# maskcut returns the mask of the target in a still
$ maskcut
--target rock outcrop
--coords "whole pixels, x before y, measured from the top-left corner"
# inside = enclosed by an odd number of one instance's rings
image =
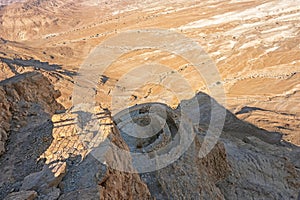
[[[299,148],[292,147],[287,144],[283,143],[280,145],[271,145],[262,141],[255,137],[248,137],[243,140],[245,141],[237,140],[230,140],[232,141],[224,140],[223,142],[225,146],[227,156],[229,164],[231,167],[231,174],[217,184],[226,199],[239,199],[243,198],[250,199],[293,199],[297,200],[300,186],[300,181],[299,166],[300,168],[299,157],[300,153]]]
[[[61,199],[68,199],[77,195],[81,198],[98,198],[105,199],[109,198],[118,199],[150,199],[150,194],[145,183],[142,182],[137,172],[135,173],[128,173],[116,170],[106,165],[95,158],[91,152],[107,138],[109,138],[122,149],[128,150],[127,144],[123,140],[118,130],[115,126],[110,115],[109,111],[97,107],[93,117],[89,120],[82,118],[83,121],[76,121],[83,117],[89,117],[77,112],[75,108],[67,112],[54,115],[52,119],[55,125],[53,131],[54,140],[45,153],[40,157],[46,159],[46,163],[54,163],[58,160],[65,160],[68,166],[68,172],[59,185],[62,193]],[[81,125],[85,122],[93,125],[101,131],[94,137],[84,130]],[[113,158],[120,159],[117,154]],[[128,161],[130,164],[130,157]]]
[[[152,196],[158,199],[242,199],[297,199],[300,185],[300,161],[300,149],[281,140],[281,135],[277,133],[265,131],[238,119],[230,112],[218,104],[206,94],[200,93],[190,100],[183,103],[193,125],[196,134],[195,138],[187,150],[180,158],[166,167],[157,170],[153,172],[141,174],[142,179],[148,186]],[[120,129],[132,134],[136,128],[130,129],[138,124],[146,127],[149,123],[149,119],[156,110],[156,114],[161,117],[164,112],[166,125],[172,133],[173,141],[178,131],[180,120],[181,109],[173,110],[161,104],[146,104],[132,107],[116,115],[115,120]],[[206,137],[210,121],[212,104],[216,104],[217,110],[226,112],[225,122],[223,130],[211,152],[202,159],[199,157],[199,153]],[[168,145],[171,141],[166,140],[163,146],[160,135],[168,134],[157,131],[156,141],[150,138],[144,139],[143,144],[138,146],[142,151],[150,154],[155,152],[158,162],[162,157],[158,156]],[[123,133],[123,138],[129,144],[132,152],[137,152],[138,141],[132,140],[126,133]],[[198,105],[200,109],[200,121],[192,110],[196,109],[193,105]],[[157,123],[153,123],[153,128],[160,127]],[[151,148],[149,148],[149,143],[156,146]],[[193,104],[196,98],[198,104]],[[151,128],[149,134],[153,133]],[[145,132],[149,129],[144,128]]]
[[[34,191],[19,191],[21,192],[17,192],[9,194],[4,200],[33,200],[37,197],[37,193]]]
[[[300,122],[299,101],[300,97],[299,48],[299,0],[231,1],[146,0],[142,1],[59,0],[29,0],[14,4],[9,0],[0,5],[0,199],[36,199],[40,200],[95,199],[252,199],[300,200]],[[73,88],[80,85],[75,76],[81,76],[80,66],[96,46],[110,38],[118,38],[119,33],[140,29],[135,36],[126,37],[127,46],[118,46],[123,40],[104,47],[130,50],[110,63],[109,67],[93,81],[98,86],[93,88],[96,103],[89,112],[71,103],[76,99]],[[193,45],[179,44],[176,37],[145,38],[139,36],[145,30],[162,29],[176,33],[194,41],[197,47],[202,48],[209,59],[203,58],[201,75],[194,65],[180,53],[184,51],[193,57],[203,57],[192,51]],[[163,43],[180,50],[176,53],[147,45],[137,49],[132,45],[143,41]],[[225,94],[220,105],[208,95],[200,92],[212,92],[223,85]],[[209,76],[218,74],[220,80],[207,81],[206,71]],[[179,76],[190,85],[183,87],[178,80]],[[84,87],[77,96],[80,101],[83,96]],[[111,54],[98,57],[107,61]],[[120,113],[111,117],[115,109]]]
[[[146,186],[141,180],[137,173],[133,174],[129,173],[121,172],[105,166],[91,156],[85,157],[89,149],[80,142],[81,141],[76,134],[76,127],[63,122],[69,117],[74,117],[74,114],[57,114],[52,117],[54,124],[54,128],[50,120],[55,111],[64,109],[54,100],[59,96],[59,92],[54,90],[52,85],[46,77],[39,73],[32,72],[19,75],[5,81],[1,82],[1,88],[3,92],[3,97],[1,100],[4,108],[1,116],[7,127],[1,126],[5,132],[3,143],[3,150],[7,138],[10,138],[7,152],[1,157],[0,164],[0,168],[8,173],[0,178],[0,183],[1,187],[0,196],[3,199],[8,192],[16,190],[20,192],[10,194],[5,198],[28,198],[35,198],[38,194],[38,199],[65,199],[77,197],[88,198],[90,194],[91,199],[99,197],[125,199],[150,199],[150,194]],[[112,126],[105,127],[106,134],[115,139],[116,143],[126,149],[127,147],[114,127],[110,115],[105,115],[106,111],[102,110],[106,118],[100,118],[100,123],[112,124]],[[21,173],[9,172],[15,167],[21,167]],[[30,191],[34,191],[34,196],[31,195]],[[34,144],[38,149],[29,145]],[[78,162],[77,156],[82,157]],[[23,155],[17,152],[23,151]],[[22,148],[28,149],[25,152]],[[74,151],[77,147],[79,151]]]
[[[24,179],[26,176],[42,167],[42,163],[38,164],[36,160],[51,140],[48,130],[51,129],[51,124],[50,120],[55,111],[63,109],[61,105],[56,102],[56,98],[60,96],[60,92],[56,90],[48,79],[40,73],[36,72],[30,72],[28,73],[21,74],[1,82],[0,81],[1,109],[0,117],[2,123],[0,127],[1,133],[1,142],[2,154],[0,163],[0,167],[5,174],[1,175],[0,182],[1,187],[0,194],[1,192],[0,198],[10,190],[15,187],[19,190],[21,186],[18,182]],[[29,190],[31,189],[27,187],[20,191]]]
[[[0,155],[4,153],[5,149],[5,143],[8,138],[9,134],[11,130],[17,130],[22,127],[26,125],[26,119],[28,115],[36,115],[40,114],[36,111],[35,112],[33,106],[39,106],[43,108],[49,115],[62,108],[55,100],[60,94],[59,91],[54,90],[49,80],[41,74],[33,72],[34,73],[27,73],[19,75],[1,82],[0,83],[0,102],[1,108],[0,119],[1,123],[0,130]]]
[[[2,104],[6,106],[1,115],[8,125],[7,130],[13,130],[9,136],[8,149],[0,158],[0,170],[5,172],[0,181],[1,186],[0,197],[9,199],[13,198],[62,199],[197,199],[296,199],[299,191],[300,175],[299,148],[281,140],[281,135],[260,129],[246,122],[240,120],[206,94],[202,93],[197,94],[193,99],[182,102],[177,109],[173,109],[163,104],[143,104],[124,110],[112,117],[109,111],[99,106],[93,108],[91,113],[83,112],[80,106],[76,106],[69,110],[63,111],[61,107],[55,100],[59,95],[53,88],[47,78],[38,73],[27,73],[2,82],[1,87],[4,94]],[[224,114],[224,127],[208,154],[201,157],[199,153],[202,149],[209,131],[212,104],[217,114]],[[150,159],[155,159],[154,166],[139,162],[136,153],[142,153]],[[134,134],[143,134],[148,137],[133,138]],[[121,154],[116,149],[124,151],[129,153]],[[179,155],[176,159],[168,161],[175,155]],[[195,111],[195,104],[201,113]],[[49,92],[45,95],[44,88]]]

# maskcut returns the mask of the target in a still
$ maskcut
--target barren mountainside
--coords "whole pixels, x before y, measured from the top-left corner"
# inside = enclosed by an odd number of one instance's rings
[[[19,2],[0,1],[0,199],[209,199],[300,199],[300,193],[300,25],[300,0],[266,0],[262,1],[234,0],[201,1],[175,0],[165,1],[61,0],[27,0]]]

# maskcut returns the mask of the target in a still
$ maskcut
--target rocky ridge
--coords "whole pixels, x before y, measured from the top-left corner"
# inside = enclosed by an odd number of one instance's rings
[[[77,137],[65,137],[72,132],[71,127],[67,126],[66,130],[52,126],[51,117],[56,111],[63,109],[61,105],[56,102],[59,92],[55,91],[48,79],[41,74],[36,72],[32,72],[19,75],[0,83],[6,93],[3,97],[4,102],[3,106],[14,106],[13,112],[2,112],[1,116],[7,124],[11,136],[9,141],[2,140],[3,149],[5,149],[4,144],[7,143],[8,150],[1,158],[1,163],[0,168],[7,173],[1,177],[1,199],[10,191],[18,190],[6,197],[6,199],[15,198],[34,198],[38,195],[38,199],[58,199],[61,194],[61,189],[64,193],[60,199],[77,198],[95,198],[101,194],[102,197],[114,196],[116,198],[149,198],[150,194],[146,192],[146,187],[137,174],[133,174],[123,173],[106,167],[101,163],[90,156],[87,158],[83,155],[84,162],[80,162],[76,157],[81,155],[76,152],[76,148],[80,150],[85,151],[83,146],[75,147],[74,142],[79,142]],[[81,180],[79,174],[75,174],[81,169],[85,178]],[[100,185],[105,179],[105,187],[101,190],[99,190]],[[116,138],[117,143],[123,147],[122,140]],[[58,143],[59,149],[53,151],[53,146]],[[90,186],[86,184],[87,180],[94,180]],[[18,173],[14,172],[13,166],[21,171]],[[95,169],[89,169],[90,165],[95,165]],[[73,145],[68,146],[70,138]],[[111,137],[118,137],[117,132]],[[35,148],[30,149],[30,145],[35,145]],[[71,155],[67,150],[68,148],[72,150]],[[62,157],[69,154],[72,157]],[[25,151],[21,148],[29,149],[31,150]],[[8,132],[7,134],[4,139],[8,139]],[[109,135],[115,132],[108,132]],[[50,151],[50,156],[46,153]],[[55,118],[56,114],[53,119],[54,124]]]
[[[4,145],[11,131],[18,131],[21,127],[26,126],[28,122],[26,122],[28,116],[40,114],[36,111],[34,111],[34,106],[41,106],[44,111],[50,115],[60,108],[63,108],[56,102],[56,98],[60,96],[60,92],[55,90],[52,86],[50,81],[42,75],[38,73],[25,73],[23,74],[1,82],[0,87],[1,103],[1,125],[0,129],[1,133],[1,153],[2,155],[5,151]]]
[[[50,1],[30,0],[23,3],[13,4],[0,8],[0,116],[0,172],[0,199],[154,199],[299,199],[299,159],[299,105],[299,1],[266,0],[261,2],[247,1],[164,1],[122,2],[85,0],[67,1]],[[82,129],[79,119],[90,115],[79,113],[80,109],[72,107],[73,91],[81,64],[98,44],[126,30],[155,28],[172,30],[198,42],[215,63],[221,77],[217,85],[224,85],[226,98],[218,104],[209,96],[201,92],[209,92],[201,77],[195,76],[194,67],[177,55],[155,49],[144,49],[123,55],[100,77],[96,90],[96,104],[90,126],[101,133],[98,138]],[[121,88],[126,92],[130,92],[131,96],[120,95],[121,99],[129,100],[129,104],[123,107],[120,115],[111,115],[113,108],[111,104],[113,90],[118,87],[119,78],[139,64],[156,62],[172,70],[157,74],[160,84],[172,79],[175,72],[190,82],[194,98],[185,89],[180,93],[185,98],[179,98],[161,86],[149,81],[132,92],[131,88]],[[143,151],[151,158],[158,153],[163,155],[174,148],[177,140],[182,137],[177,131],[180,123],[182,105],[188,110],[186,127],[195,132],[195,138],[183,154],[174,162],[153,172],[145,172],[136,165],[134,153]],[[198,155],[208,137],[212,105],[217,104],[217,120],[226,113],[224,126],[211,152],[203,158]],[[124,133],[123,127],[136,134],[135,125],[147,126],[149,122],[149,112],[155,116],[156,123],[167,122],[154,136],[152,131],[144,133],[151,138],[135,140]],[[124,158],[113,151],[100,151],[108,161],[119,160],[121,165],[130,168],[134,174],[114,169],[108,162],[100,162],[96,155],[106,141],[130,153]],[[159,102],[159,109],[148,110],[152,106],[156,107]],[[191,106],[197,100],[198,107]],[[130,119],[126,112],[129,106]],[[93,123],[102,125],[94,127]],[[142,74],[137,70],[135,75]],[[167,115],[161,114],[166,110]]]
[[[38,73],[27,73],[15,77],[1,83],[3,88],[13,90],[20,82],[30,91],[30,95],[22,101],[31,102],[33,97],[35,103],[40,105],[38,118],[32,119],[27,115],[24,120],[32,120],[36,123],[26,123],[10,134],[6,152],[1,158],[0,171],[6,171],[6,175],[1,178],[1,197],[7,199],[14,198],[61,199],[117,199],[121,198],[132,199],[140,198],[145,199],[176,199],[180,198],[225,199],[253,198],[266,199],[297,199],[300,177],[299,148],[282,140],[278,133],[269,133],[246,122],[241,121],[207,95],[202,93],[181,105],[190,106],[189,110],[196,110],[193,106],[196,98],[202,116],[193,115],[194,112],[189,112],[190,123],[185,123],[186,128],[192,128],[195,133],[195,138],[179,159],[163,168],[159,168],[152,172],[138,171],[143,168],[136,168],[135,157],[121,157],[116,151],[105,151],[99,147],[107,141],[119,148],[133,153],[138,148],[153,156],[158,156],[177,147],[175,140],[186,137],[177,130],[183,120],[179,120],[181,115],[180,106],[174,110],[163,104],[143,104],[129,109],[129,113],[125,112],[132,116],[132,121],[126,121],[126,116],[120,113],[112,117],[107,109],[96,107],[93,112],[93,116],[86,126],[100,124],[94,128],[101,131],[95,135],[91,135],[82,128],[81,124],[86,121],[75,121],[83,116],[76,107],[65,111],[59,111],[60,107],[55,100],[58,96],[46,77]],[[167,121],[166,127],[159,131],[155,140],[148,138],[140,144],[128,139],[122,131],[124,126],[133,128],[135,123],[148,125],[149,112],[154,113],[158,120],[162,117]],[[223,131],[219,139],[209,154],[202,158],[198,156],[207,135],[211,104],[217,104],[218,110],[227,112]],[[123,167],[130,167],[135,173],[122,172],[111,167],[109,162],[118,160]],[[34,87],[36,82],[41,83],[48,82],[49,89],[55,96],[44,96],[40,88]],[[40,148],[25,151],[19,148],[28,148],[29,142]],[[97,152],[105,156],[108,162],[102,163],[97,157]],[[18,173],[10,173],[11,165],[23,169]],[[18,98],[10,98],[6,94],[7,101],[18,103]],[[165,116],[160,112],[165,109],[169,110]],[[171,135],[171,140],[159,135]],[[25,155],[18,155],[19,150],[24,151]],[[29,140],[25,140],[19,134],[25,135]],[[17,93],[21,100],[24,93]],[[23,157],[31,157],[25,163]],[[200,121],[193,121],[196,117],[200,117]],[[145,134],[154,134],[151,131]],[[40,139],[42,132],[44,136]],[[154,123],[154,128],[158,126]],[[32,106],[38,106],[27,103]]]

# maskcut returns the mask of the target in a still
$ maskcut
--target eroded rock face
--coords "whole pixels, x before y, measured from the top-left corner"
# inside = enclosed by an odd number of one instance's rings
[[[52,119],[54,123],[53,135],[54,139],[52,143],[42,156],[40,157],[46,159],[46,164],[55,164],[59,160],[63,160],[67,165],[67,173],[61,181],[59,185],[61,192],[60,199],[82,198],[95,199],[150,199],[151,195],[146,185],[141,179],[137,173],[130,173],[116,170],[107,165],[101,160],[97,159],[97,153],[99,146],[108,138],[116,146],[127,151],[129,150],[127,145],[121,137],[119,131],[115,126],[110,115],[110,112],[100,107],[95,107],[92,113],[87,113],[74,108],[67,112],[53,115]],[[118,154],[102,152],[100,147],[100,152],[104,155],[111,156],[117,160],[122,160]],[[131,160],[129,156],[125,161],[125,165],[130,166]]]
[[[21,192],[17,192],[9,194],[4,200],[33,200],[37,197],[37,193],[34,191],[19,191]]]
[[[6,97],[6,93],[3,88],[0,88],[0,98],[1,104],[0,102],[1,108],[0,119],[1,123],[0,130],[0,155],[2,155],[5,151],[5,143],[8,138],[8,134],[10,127],[10,122],[12,118],[12,115],[10,111],[10,105]]]
[[[37,158],[42,152],[46,150],[46,146],[51,142],[51,127],[50,116],[57,110],[62,109],[62,106],[56,102],[56,98],[61,94],[53,88],[53,86],[47,78],[41,74],[36,72],[32,72],[19,75],[1,82],[0,85],[1,104],[3,109],[1,110],[0,117],[2,119],[1,132],[4,137],[1,138],[3,149],[5,144],[7,150],[5,154],[0,157],[0,168],[3,173],[0,179],[1,190],[0,191],[0,198],[4,198],[9,191],[16,191],[20,190],[22,184],[21,182],[25,177],[32,173],[42,169],[42,162],[37,162]],[[31,187],[23,187],[23,190],[34,190],[37,188]],[[34,179],[29,178],[29,182],[34,182]],[[37,185],[42,186],[40,181]],[[9,142],[6,141],[9,137]]]
[[[180,115],[166,105],[157,103],[158,104],[152,103],[154,104],[143,104],[135,106],[125,110],[118,113],[114,116],[114,121],[120,131],[123,138],[130,148],[131,152],[148,153],[158,150],[174,140],[179,128]]]
[[[43,108],[46,113],[52,114],[57,110],[63,108],[54,100],[60,95],[59,91],[54,90],[53,86],[51,84],[48,79],[41,74],[33,72],[34,73],[27,73],[19,75],[1,82],[0,85],[0,103],[1,107],[0,118],[1,122],[0,131],[0,155],[4,153],[5,149],[5,143],[8,138],[11,129],[18,129],[26,124],[26,117],[29,115],[38,115],[39,113],[33,109],[29,109],[37,105]]]
[[[249,137],[243,141],[239,140],[223,140],[225,147],[228,161],[233,171],[226,177],[217,184],[226,199],[240,199],[246,197],[249,199],[278,199],[276,200],[285,199],[297,199],[300,185],[299,161],[298,163],[300,153],[299,148],[291,148],[283,144],[276,146],[266,143],[254,137]]]
[[[167,167],[154,172],[141,174],[142,180],[146,182],[153,196],[158,199],[225,199],[221,191],[216,185],[216,184],[230,173],[230,167],[226,158],[226,153],[223,144],[219,143],[217,145],[209,155],[204,159],[199,159],[198,154],[201,145],[198,140],[195,140],[186,153],[179,159]]]
[[[66,163],[62,162],[58,163],[57,163],[50,165],[45,165],[42,170],[42,171],[31,174],[24,178],[21,188],[21,190],[35,190],[39,192],[39,193],[52,193],[52,191],[50,192],[48,191],[50,190],[57,187],[66,173],[67,168]],[[60,192],[58,192],[57,199],[59,196]]]
[[[49,199],[200,199],[297,199],[300,184],[300,149],[286,142],[281,141],[277,134],[268,132],[240,120],[227,110],[205,94],[200,93],[190,100],[183,102],[177,109],[173,109],[163,104],[151,103],[138,105],[123,111],[112,117],[108,109],[97,106],[90,113],[84,112],[77,107],[53,115],[50,122],[50,116],[61,107],[55,100],[58,95],[49,82],[43,75],[36,73],[28,73],[13,78],[1,83],[0,92],[6,98],[1,99],[3,108],[0,116],[9,126],[5,130],[11,130],[10,140],[7,145],[8,151],[3,154],[0,159],[0,170],[4,172],[0,179],[1,188],[0,193],[0,198]],[[210,121],[212,103],[216,106],[217,113],[225,113],[224,126],[222,133],[207,155],[203,157],[198,157],[206,138]],[[147,158],[156,160],[153,166],[139,165],[134,153],[143,153]],[[166,158],[176,155],[180,151],[179,157],[170,162]],[[184,143],[186,135],[191,136],[190,142]],[[121,154],[115,149],[124,150],[128,154]],[[198,114],[194,105],[198,105]],[[185,143],[187,148],[179,146]],[[111,164],[117,164],[122,167],[117,167]],[[44,89],[48,92],[46,96]],[[26,91],[31,93],[27,95]]]
[[[190,125],[194,127],[195,133],[195,138],[185,153],[176,161],[163,168],[159,168],[153,172],[141,173],[141,178],[148,186],[152,196],[158,199],[242,199],[296,199],[298,195],[300,174],[299,171],[299,148],[280,141],[279,134],[265,131],[245,122],[239,120],[234,115],[218,104],[206,94],[198,94],[192,101],[196,99],[201,112],[200,120],[196,119],[195,105],[188,101],[184,103],[185,108],[193,122]],[[170,148],[166,151],[166,147],[170,141],[167,137],[160,137],[163,135],[168,135],[167,131],[170,131],[171,142],[179,134],[178,129],[180,122],[181,106],[177,110],[173,110],[162,104],[141,104],[119,113],[114,118],[124,139],[129,145],[131,152],[142,152],[153,156],[157,156],[158,162],[161,158],[159,152],[164,152],[170,151]],[[220,112],[222,110],[226,112],[224,128],[217,142],[208,155],[203,158],[199,158],[199,152],[204,140],[210,121],[212,103],[215,103]],[[141,130],[145,130],[141,134],[152,135],[155,127],[161,127],[153,137],[134,139],[128,135],[139,129],[133,128],[137,125],[141,126]],[[162,126],[157,125],[157,120],[152,120],[154,127],[150,128],[146,127],[151,123],[150,116],[154,116],[155,112],[158,119],[163,117],[166,123]],[[174,123],[169,123],[173,120]],[[130,126],[132,129],[130,133]]]

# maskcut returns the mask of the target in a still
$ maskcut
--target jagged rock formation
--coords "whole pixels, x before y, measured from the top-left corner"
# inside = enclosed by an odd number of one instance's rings
[[[21,191],[23,192],[18,192],[12,193],[5,198],[5,200],[25,200],[23,199],[29,200],[33,200],[37,197],[37,193],[34,191]]]
[[[0,55],[11,59],[15,58],[32,59],[59,65],[70,71],[78,70],[80,65],[95,46],[109,38],[121,32],[133,29],[156,28],[171,29],[197,41],[213,60],[220,73],[221,78],[220,83],[224,84],[227,95],[227,107],[232,112],[238,112],[237,107],[256,107],[262,109],[260,113],[249,113],[254,117],[237,116],[267,130],[284,133],[283,138],[299,145],[298,107],[299,95],[299,25],[299,4],[298,0],[288,2],[281,0],[267,0],[262,2],[246,1],[184,1],[138,1],[118,3],[113,1],[79,0],[73,1],[50,1],[31,0],[23,3],[7,5],[0,10],[0,23],[1,37]],[[186,77],[190,77],[193,72],[193,67],[184,68],[185,64],[180,59],[161,52],[153,51],[144,51],[142,52],[134,52],[120,62],[115,63],[114,68],[119,69],[124,66],[134,65],[136,58],[152,61],[162,59],[164,64],[172,66],[177,65]],[[137,94],[132,94],[138,98],[132,103],[151,102],[162,88],[146,86]],[[67,87],[61,87],[62,96],[59,102],[68,108],[71,106],[70,99],[73,84],[62,82]],[[285,115],[268,114],[269,110],[273,112],[287,113],[295,115],[296,121],[286,130],[286,125],[290,118]],[[0,78],[13,76],[15,72],[10,72],[9,67],[0,65]],[[198,79],[194,85],[194,92],[205,91]],[[18,72],[23,71],[23,66],[19,67],[12,64]],[[108,77],[112,80],[118,79],[117,75]],[[36,66],[40,67],[39,63],[31,63]],[[261,115],[266,116],[260,121]]]
[[[39,73],[29,73],[16,76],[1,83],[6,91],[14,91],[13,95],[4,95],[4,100],[6,99],[18,110],[14,110],[13,116],[23,116],[16,121],[17,123],[25,122],[17,129],[12,131],[9,141],[7,145],[8,151],[1,157],[0,164],[0,169],[6,172],[5,176],[1,176],[0,182],[1,186],[0,197],[4,198],[8,192],[16,190],[21,192],[10,194],[7,199],[18,196],[23,197],[27,195],[26,191],[36,191],[38,194],[38,199],[58,199],[61,195],[60,199],[85,198],[98,198],[96,196],[128,199],[130,198],[135,199],[139,198],[146,199],[150,198],[150,194],[147,190],[146,185],[142,182],[137,174],[123,173],[105,166],[90,155],[85,157],[89,149],[82,145],[76,135],[71,135],[75,132],[73,124],[60,124],[55,122],[64,123],[65,117],[74,117],[74,115],[57,114],[53,116],[54,128],[50,122],[49,116],[63,108],[54,100],[60,95],[53,88],[48,79]],[[111,126],[105,127],[107,136],[114,138],[116,144],[126,149],[128,148],[118,134],[117,130],[113,131]],[[16,126],[9,120],[10,113],[3,112],[1,116],[7,120],[8,124],[12,123],[14,128]],[[113,125],[111,117],[107,116],[106,118],[100,118],[101,123],[109,121]],[[46,86],[47,94],[39,88],[43,88],[39,84]],[[28,105],[23,109],[19,109],[22,104]],[[19,172],[12,171],[15,167]],[[21,92],[16,92],[22,87]],[[85,152],[82,155],[78,152]],[[35,144],[34,148],[30,147]]]
[[[194,125],[197,136],[187,151],[177,160],[165,168],[149,173],[145,173],[141,174],[142,180],[146,182],[152,195],[158,199],[178,199],[182,198],[197,199],[297,199],[300,181],[299,166],[300,168],[299,155],[300,149],[279,141],[281,137],[279,134],[267,132],[252,125],[239,120],[228,111],[226,117],[224,128],[220,140],[209,154],[204,159],[199,159],[198,156],[209,122],[211,111],[211,98],[204,94],[198,94],[195,98],[198,100],[201,114],[199,123]],[[143,119],[146,126],[149,121],[149,115],[146,114],[153,105],[147,104],[133,107],[123,113],[127,115],[117,114],[116,118],[116,122],[121,130],[127,130],[134,127],[134,123],[140,124]],[[162,116],[161,111],[166,109],[168,114],[165,117],[166,124],[173,133],[172,135],[177,134],[178,120],[180,114],[179,110],[171,112],[170,108],[165,107],[157,111],[158,116]],[[149,142],[157,147],[161,152],[171,141],[165,140],[165,145],[161,145],[161,132],[158,132],[157,139],[153,141],[150,137],[143,142],[144,146],[137,146],[148,153],[155,151],[155,148],[149,149]],[[123,138],[128,144],[140,145],[135,141],[133,142],[125,132]],[[186,110],[190,113],[196,108],[192,107]],[[176,123],[169,123],[171,117]],[[137,147],[133,146],[132,150],[134,153]],[[197,116],[190,115],[194,120]],[[127,122],[127,128],[125,127],[124,122]],[[154,124],[155,128],[161,126]],[[158,150],[155,155],[160,155]],[[225,109],[220,106],[219,109]],[[188,101],[185,105],[189,105]],[[152,113],[156,109],[152,109]]]
[[[10,140],[7,145],[8,150],[0,159],[0,170],[6,172],[5,176],[1,176],[1,198],[5,197],[9,192],[14,191],[6,199],[21,196],[36,197],[40,199],[80,199],[84,198],[93,199],[138,199],[176,199],[180,198],[197,199],[238,199],[242,198],[277,199],[296,199],[298,194],[300,179],[299,148],[280,140],[280,135],[264,131],[238,119],[222,106],[218,105],[218,110],[226,112],[225,124],[220,138],[208,155],[202,158],[198,156],[207,134],[211,104],[218,104],[207,95],[200,93],[174,110],[163,104],[142,104],[121,112],[112,118],[109,111],[100,107],[96,107],[91,115],[83,114],[79,106],[53,115],[52,119],[53,125],[47,119],[57,110],[61,109],[54,99],[59,97],[47,79],[39,73],[29,73],[14,77],[1,83],[2,89],[10,95],[4,95],[7,102],[19,111],[3,112],[2,117],[11,123],[11,116],[17,116],[21,112],[31,112],[34,107],[39,114],[38,118],[34,114],[22,116],[23,121],[28,121],[10,134]],[[178,159],[161,168],[157,162],[157,171],[143,171],[136,161],[134,156],[122,157],[117,152],[101,148],[105,141],[110,141],[110,144],[133,154],[137,152],[147,153],[149,157],[156,158],[176,149],[182,138],[186,137],[180,129],[183,105],[188,113],[188,121],[183,126],[196,134],[188,147]],[[142,126],[148,125],[150,121],[154,122],[152,128],[144,129],[144,135],[156,134],[151,137],[141,138],[137,141],[125,134],[125,130],[135,131],[135,124]],[[45,95],[38,84],[46,84],[51,95]],[[124,167],[124,171],[117,170],[110,164],[116,161]],[[199,105],[201,116],[194,115],[195,105]],[[18,173],[10,171],[12,166],[21,169]],[[99,153],[106,159],[107,163],[97,157]],[[98,135],[90,134],[90,130],[97,130]],[[28,105],[24,111],[19,107],[24,104]],[[37,148],[31,149],[29,144],[34,144]],[[136,172],[132,173],[126,172],[129,168]],[[31,157],[24,162],[23,158],[28,156]],[[193,104],[188,102],[195,102],[195,98],[199,104]],[[158,126],[163,121],[167,123],[162,126]],[[155,127],[161,127],[161,130],[154,130]],[[24,155],[18,154],[22,150]]]
[[[49,145],[52,137],[48,130],[51,129],[50,117],[55,111],[64,108],[56,102],[56,98],[60,95],[60,91],[56,91],[48,79],[40,73],[33,72],[15,76],[0,83],[1,90],[3,97],[1,100],[3,111],[1,115],[3,125],[1,128],[5,137],[2,137],[6,152],[5,154],[1,156],[0,166],[4,174],[1,175],[0,183],[1,187],[1,198],[3,198],[9,188],[11,189],[14,184],[18,188],[20,188],[20,182],[26,176],[42,167],[41,163],[37,164],[37,157],[45,150],[45,146]],[[15,194],[18,195],[23,195],[22,191],[21,194]]]
[[[34,107],[40,107],[47,113],[51,114],[60,108],[55,99],[60,95],[59,91],[55,91],[51,84],[49,80],[38,73],[27,73],[6,80],[0,83],[0,99],[1,111],[0,115],[1,123],[0,130],[1,134],[0,143],[0,154],[4,153],[5,149],[4,145],[11,131],[17,131],[22,127],[27,125],[27,117],[31,115],[39,115],[39,114]]]
[[[246,137],[243,141],[235,140],[232,142],[228,142],[228,140],[223,140],[231,169],[231,174],[219,183],[218,185],[224,195],[225,199],[238,199],[246,197],[248,199],[297,199],[299,191],[299,147],[291,151],[289,150],[294,148],[284,143],[275,146],[265,143],[254,137]]]
[[[41,157],[46,159],[46,164],[56,163],[59,160],[64,160],[68,165],[68,172],[60,184],[60,189],[63,194],[59,199],[71,199],[75,197],[79,199],[88,198],[94,198],[98,197],[102,199],[112,198],[117,199],[150,199],[150,194],[146,186],[140,179],[139,175],[118,171],[107,166],[106,166],[91,155],[88,154],[108,137],[118,146],[123,149],[128,150],[126,143],[122,140],[118,131],[115,127],[109,112],[99,107],[95,109],[95,114],[90,120],[82,119],[92,125],[96,123],[96,130],[100,133],[94,137],[90,135],[90,132],[84,132],[78,120],[87,116],[83,115],[83,116],[74,109],[71,110],[66,113],[57,114],[52,117],[54,124],[53,134],[54,140],[50,146]],[[116,160],[118,155],[114,156]]]
[[[23,2],[0,7],[0,199],[203,199],[300,199],[300,151],[299,72],[299,0],[288,1],[278,0],[254,1],[197,1],[177,0],[163,1],[151,0],[141,1],[55,0],[27,0]],[[77,72],[84,60],[98,44],[125,30],[159,28],[172,30],[196,41],[213,60],[221,78],[209,87],[200,76],[195,76],[195,67],[182,57],[159,49],[146,48],[132,51],[120,57],[99,78],[95,91],[96,103],[89,112],[83,112],[81,105],[71,105],[74,98],[72,91],[76,83]],[[145,69],[133,70],[137,66],[156,63],[170,69],[153,72],[153,80],[146,80],[144,85],[134,85],[133,77],[139,77]],[[190,82],[191,91],[180,90],[180,99],[164,86],[180,87],[179,82],[173,81],[176,74]],[[204,93],[219,86],[224,85],[227,105],[220,104]],[[118,114],[111,116],[115,109],[111,105],[115,88],[119,89],[119,104],[123,106],[124,101],[128,99],[128,104]],[[224,126],[210,130],[213,105],[216,112],[213,117]],[[122,86],[119,81],[128,72],[129,76],[132,88]],[[149,165],[139,163],[138,152],[155,162]],[[185,132],[191,137],[185,149],[178,145],[186,137]],[[167,160],[178,150],[180,156],[171,163]],[[199,154],[203,149],[210,149],[207,155]],[[136,41],[135,37],[126,39],[128,43]],[[214,141],[213,145],[207,145],[210,138]],[[116,149],[127,153],[119,154]]]

